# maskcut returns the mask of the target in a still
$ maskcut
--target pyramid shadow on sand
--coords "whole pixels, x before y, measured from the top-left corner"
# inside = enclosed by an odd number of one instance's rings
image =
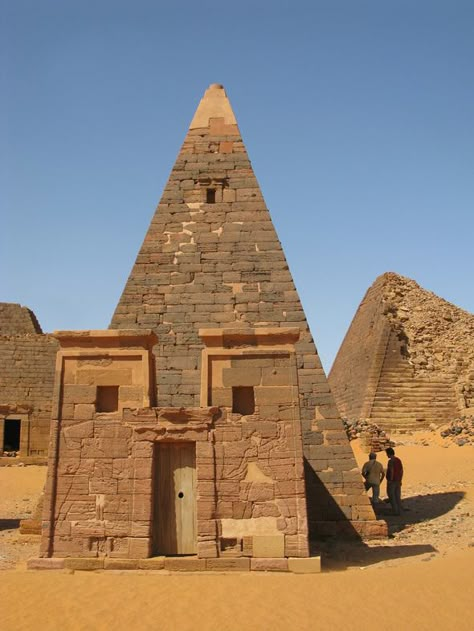
[[[351,567],[363,567],[385,561],[422,555],[436,552],[436,548],[429,544],[421,544],[390,546],[382,546],[370,547],[361,542],[351,542],[345,541],[342,545],[335,542],[327,542],[324,543],[320,551],[322,555],[322,569],[331,571],[347,569]]]
[[[368,546],[359,537],[352,540],[339,541],[335,537],[312,543],[312,554],[321,554],[323,569],[328,570],[342,570],[352,567],[362,567],[390,560],[405,558],[436,552],[436,548],[429,544],[407,544],[391,546]],[[453,491],[406,497],[402,500],[404,509],[401,516],[390,515],[391,509],[390,504],[382,502],[376,506],[376,515],[387,522],[389,535],[402,531],[407,527],[418,523],[427,522],[450,512],[463,498],[465,494],[459,491]]]
[[[428,521],[434,519],[451,511],[463,498],[465,493],[461,491],[445,492],[411,496],[402,499],[403,510],[402,515],[398,516],[391,515],[391,509],[390,504],[383,502],[375,506],[376,513],[379,519],[383,519],[387,522],[388,526],[389,535],[404,530],[406,526]]]

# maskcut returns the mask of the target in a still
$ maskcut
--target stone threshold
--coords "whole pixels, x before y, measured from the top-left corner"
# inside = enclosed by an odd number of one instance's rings
[[[164,571],[169,573],[180,572],[249,572],[253,571],[262,572],[285,572],[298,574],[321,573],[321,556],[316,556],[301,558],[294,557],[286,558],[216,558],[200,559],[196,557],[190,556],[188,557],[153,557],[144,559],[68,557],[64,558],[30,558],[27,562],[27,569],[45,570],[102,571],[112,570],[149,571]]]
[[[46,466],[48,462],[47,456],[20,456],[12,457],[0,456],[0,466],[29,466],[33,465]]]

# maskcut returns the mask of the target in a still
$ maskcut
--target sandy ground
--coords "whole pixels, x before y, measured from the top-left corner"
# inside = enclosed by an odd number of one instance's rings
[[[412,439],[393,436],[406,471],[403,489],[404,511],[402,517],[390,517],[387,504],[380,504],[378,515],[388,521],[390,535],[386,540],[368,543],[327,543],[322,546],[324,572],[318,575],[262,574],[198,574],[194,575],[135,572],[37,572],[24,570],[26,557],[37,555],[38,543],[34,536],[26,539],[18,534],[18,521],[33,511],[45,479],[45,467],[0,467],[0,570],[0,630],[7,631],[35,628],[48,631],[113,630],[235,630],[239,629],[304,630],[346,629],[352,631],[377,629],[458,630],[471,629],[474,608],[474,447],[447,446],[429,435]],[[359,465],[367,458],[355,440],[352,444]],[[379,458],[385,466],[387,458],[382,453]]]

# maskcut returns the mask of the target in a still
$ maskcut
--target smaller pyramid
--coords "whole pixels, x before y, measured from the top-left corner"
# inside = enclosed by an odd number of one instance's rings
[[[369,420],[386,430],[397,431],[412,431],[448,422],[461,415],[474,413],[474,316],[419,286],[415,281],[393,273],[386,273],[377,278],[367,292],[356,313],[338,353],[329,376],[329,382],[341,415],[350,420]]]
[[[46,458],[48,451],[49,435],[56,355],[58,346],[56,341],[50,334],[44,334],[34,312],[27,307],[14,303],[0,302],[0,364],[1,368],[0,389],[0,455],[4,451],[17,452],[21,458],[34,457]]]

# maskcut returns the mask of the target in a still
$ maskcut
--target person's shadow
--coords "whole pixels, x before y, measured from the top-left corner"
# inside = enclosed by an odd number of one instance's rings
[[[311,467],[305,462],[306,484],[308,507],[308,518],[311,536],[310,555],[321,555],[323,570],[339,570],[354,566],[365,566],[384,561],[437,552],[431,543],[392,545],[376,545],[376,539],[372,545],[368,545],[360,536],[328,490]],[[386,521],[389,537],[411,525],[433,519],[449,512],[462,500],[465,494],[459,491],[453,491],[407,497],[402,498],[403,510],[401,516],[392,516],[390,503],[380,502],[374,506],[377,519]],[[337,528],[337,533],[333,536],[325,536],[321,529],[321,523]],[[324,517],[321,517],[321,507],[324,507]]]
[[[452,491],[448,492],[432,493],[424,495],[418,495],[406,497],[402,497],[402,514],[399,516],[392,515],[390,503],[384,501],[374,505],[375,512],[378,519],[382,519],[387,522],[389,535],[404,530],[407,526],[431,520],[449,512],[463,499],[465,493],[461,491]]]

